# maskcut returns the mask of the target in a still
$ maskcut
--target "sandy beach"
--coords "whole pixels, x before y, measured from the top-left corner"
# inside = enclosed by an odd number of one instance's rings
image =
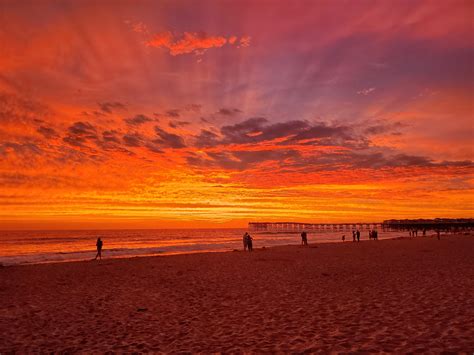
[[[423,237],[369,242],[310,245],[307,249],[298,245],[260,249],[256,239],[254,253],[233,252],[167,256],[8,267],[0,268],[0,353],[13,351],[23,353],[36,351],[95,352],[113,351],[120,352],[345,352],[362,351],[385,352],[472,352],[474,348],[474,238],[470,236],[447,236],[440,239]]]

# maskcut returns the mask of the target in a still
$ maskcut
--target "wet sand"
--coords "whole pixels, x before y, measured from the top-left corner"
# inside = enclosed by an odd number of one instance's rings
[[[234,252],[182,255],[9,267],[0,268],[0,353],[11,351],[21,353],[37,351],[96,352],[112,351],[121,352],[329,352],[373,351],[378,352],[424,352],[459,351],[472,352],[474,348],[474,236],[450,236],[440,239],[424,237],[408,239],[320,244],[308,247],[292,246],[258,249],[252,253]],[[256,239],[253,246],[260,247]]]

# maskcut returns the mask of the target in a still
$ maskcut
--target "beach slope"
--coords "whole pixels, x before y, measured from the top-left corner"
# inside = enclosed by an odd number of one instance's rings
[[[0,353],[15,351],[21,353],[37,351],[100,352],[109,350],[120,352],[145,351],[176,352],[290,352],[345,351],[424,352],[461,351],[473,352],[474,348],[474,238],[470,236],[450,236],[442,239],[422,238],[334,244],[320,244],[307,247],[293,246],[257,249],[252,253],[236,252],[183,255],[8,267],[0,268]]]

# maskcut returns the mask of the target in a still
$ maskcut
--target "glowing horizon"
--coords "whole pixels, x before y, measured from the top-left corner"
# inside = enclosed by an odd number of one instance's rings
[[[0,116],[0,229],[245,227],[249,221],[342,222],[373,222],[393,218],[468,218],[474,215],[473,112],[474,94],[472,12],[472,1],[416,2],[247,1],[208,1],[119,1],[112,3],[85,1],[1,1]]]

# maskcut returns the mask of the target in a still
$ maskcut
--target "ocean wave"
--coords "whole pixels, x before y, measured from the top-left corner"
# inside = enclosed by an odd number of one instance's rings
[[[229,250],[228,242],[218,244],[181,245],[177,245],[162,247],[136,248],[116,248],[104,249],[102,252],[102,258],[136,257],[137,256],[149,256],[165,254],[187,253],[205,251],[220,251]],[[96,254],[96,250],[80,250],[82,251],[66,252],[44,253],[26,254],[10,256],[0,256],[0,264],[6,266],[32,264],[60,262],[77,261],[84,261],[94,259]]]

